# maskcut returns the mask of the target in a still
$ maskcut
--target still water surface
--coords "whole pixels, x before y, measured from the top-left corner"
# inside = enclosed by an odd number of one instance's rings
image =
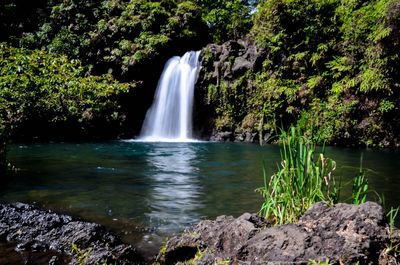
[[[80,217],[86,220],[100,223],[121,235],[125,241],[135,244],[147,255],[155,252],[164,238],[178,232],[202,219],[215,217],[222,214],[237,216],[244,212],[257,212],[260,206],[262,197],[253,191],[262,185],[262,166],[264,162],[268,175],[271,175],[279,161],[279,148],[271,145],[261,147],[256,145],[246,144],[197,142],[193,143],[149,143],[129,141],[114,141],[102,143],[69,144],[65,143],[14,145],[10,148],[9,159],[15,167],[19,169],[17,173],[2,180],[0,188],[0,202],[35,202],[41,206]],[[354,173],[358,173],[361,153],[364,157],[364,163],[370,183],[370,187],[380,194],[385,193],[386,205],[398,207],[400,200],[400,151],[383,151],[328,148],[326,154],[337,161],[336,179],[341,175],[341,183],[348,183]],[[349,192],[345,189],[341,197],[346,198]]]

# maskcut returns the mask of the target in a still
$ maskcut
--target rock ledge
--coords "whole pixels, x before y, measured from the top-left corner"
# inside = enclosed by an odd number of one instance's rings
[[[70,256],[69,264],[143,264],[143,260],[131,246],[123,243],[117,237],[106,230],[103,226],[93,223],[80,221],[70,216],[57,214],[51,211],[42,210],[35,206],[21,203],[13,204],[0,204],[0,241],[4,242],[6,241],[17,245],[16,250],[23,252],[47,252],[58,253],[62,255]],[[65,260],[56,255],[50,259],[49,264],[64,264]],[[82,260],[84,254],[87,254],[83,263]],[[35,261],[26,261],[30,264]]]
[[[292,264],[308,264],[312,261],[321,262],[328,260],[330,264],[398,264],[398,260],[387,251],[392,236],[392,243],[400,242],[397,229],[390,237],[388,224],[381,206],[371,201],[360,205],[338,204],[332,207],[328,207],[322,203],[317,203],[304,214],[297,223],[278,226],[272,226],[263,218],[247,213],[237,218],[222,216],[213,221],[205,220],[181,235],[169,240],[158,256],[158,263],[163,264]]]

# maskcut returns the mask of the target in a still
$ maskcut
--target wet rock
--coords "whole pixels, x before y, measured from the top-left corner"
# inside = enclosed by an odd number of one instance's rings
[[[211,141],[216,141],[221,142],[232,141],[234,137],[233,133],[228,131],[219,132],[217,131],[211,135],[210,140]]]
[[[66,254],[72,256],[71,264],[77,264],[81,258],[85,255],[86,264],[101,264],[105,263],[110,264],[142,264],[143,260],[131,246],[123,243],[114,235],[109,232],[102,226],[98,224],[76,220],[70,216],[57,214],[51,211],[42,210],[34,206],[20,203],[14,204],[0,204],[0,239],[16,244],[16,251],[44,252],[49,251]],[[50,259],[49,263],[53,264],[57,264],[58,257]]]
[[[254,133],[250,132],[246,131],[248,132],[239,133],[241,132],[235,134],[235,138],[234,141],[237,142],[255,143],[258,141],[258,133]]]
[[[207,45],[203,50],[201,56],[201,63],[203,67],[201,71],[198,83],[202,83],[204,81],[213,81],[212,78],[218,78],[222,76],[228,79],[233,79],[250,69],[255,69],[260,66],[262,59],[265,55],[264,50],[256,46],[252,40],[247,38],[235,41],[231,40],[220,45],[214,44]],[[213,70],[212,75],[206,76],[205,74],[211,70]]]
[[[221,261],[231,264],[308,264],[311,260],[322,261],[329,259],[330,264],[392,264],[398,264],[395,257],[386,251],[390,243],[389,227],[384,214],[382,207],[372,201],[361,205],[338,204],[330,208],[322,203],[317,203],[304,214],[297,223],[272,227],[263,219],[255,215],[245,214],[236,219],[232,217],[222,216],[213,221],[208,220],[200,222],[197,226],[179,236],[168,241],[163,252],[157,257],[161,264],[172,264],[179,262],[186,264],[194,260],[198,264],[216,264]],[[397,229],[392,236],[392,243],[400,242]],[[186,249],[190,249],[190,255],[183,256],[179,254]]]
[[[236,219],[231,216],[220,216],[214,221],[208,220],[202,221],[192,229],[187,231],[178,237],[173,237],[167,244],[164,253],[157,258],[163,264],[174,264],[178,262],[183,262],[192,259],[199,250],[205,250],[200,259],[196,263],[203,264],[211,264],[231,258],[232,254],[237,252],[245,242],[251,238],[269,224],[266,220],[253,214],[246,213]],[[180,255],[180,253],[185,253],[185,255]],[[192,255],[187,255],[189,253]]]
[[[16,250],[14,245],[10,243],[6,243],[0,242],[0,264],[5,265],[7,264],[12,265],[26,264],[33,265],[41,265],[46,264],[59,265],[63,265],[71,263],[71,256],[62,253],[58,253],[50,250],[44,251],[32,251]]]

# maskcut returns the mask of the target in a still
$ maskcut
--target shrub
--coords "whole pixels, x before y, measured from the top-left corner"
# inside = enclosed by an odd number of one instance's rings
[[[314,142],[302,134],[301,130],[295,127],[291,127],[288,132],[282,131],[280,138],[282,144],[281,151],[281,166],[278,166],[278,171],[268,180],[264,168],[264,187],[259,189],[264,198],[264,202],[261,209],[261,214],[275,224],[291,223],[297,221],[299,217],[303,215],[306,210],[316,202],[323,201],[331,205],[337,202],[338,198],[338,188],[332,174],[336,167],[336,162],[324,156],[323,152],[316,154],[316,147]]]
[[[119,83],[113,80],[110,75],[96,76],[86,75],[86,70],[78,60],[70,60],[69,57],[49,54],[42,50],[29,50],[11,47],[3,43],[0,47],[0,120],[2,124],[10,130],[10,135],[16,132],[33,135],[28,129],[34,129],[38,133],[46,133],[46,128],[58,128],[66,135],[75,129],[79,129],[78,133],[85,132],[95,124],[112,125],[118,125],[125,119],[116,98],[128,92],[132,85]]]

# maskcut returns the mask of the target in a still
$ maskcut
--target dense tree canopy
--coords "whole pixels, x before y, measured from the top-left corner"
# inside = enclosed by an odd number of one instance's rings
[[[393,139],[399,131],[399,96],[397,87],[400,81],[394,65],[400,65],[399,54],[398,30],[400,9],[396,0],[352,1],[333,0],[295,1],[275,0],[266,2],[260,9],[252,32],[258,43],[271,51],[263,72],[272,74],[272,78],[278,78],[285,88],[284,94],[291,90],[297,93],[293,101],[285,100],[287,113],[292,109],[300,112],[300,122],[311,123],[319,132],[319,137],[326,140],[338,139],[351,141],[355,138],[367,145],[385,144],[386,136]],[[263,83],[271,82],[271,74],[262,78]],[[275,13],[280,15],[270,15]]]
[[[21,137],[27,135],[51,137],[55,135],[66,137],[83,136],[88,133],[93,133],[93,127],[102,128],[102,133],[107,134],[107,127],[120,126],[124,119],[124,115],[120,112],[121,107],[118,103],[118,96],[127,92],[134,84],[122,84],[113,80],[111,75],[95,76],[85,76],[86,70],[79,61],[65,56],[51,55],[42,50],[27,50],[23,48],[14,48],[2,43],[0,49],[0,126],[7,126],[8,132]],[[75,135],[68,135],[71,131]]]
[[[213,99],[215,127],[232,130],[243,127],[265,132],[295,123],[305,128],[322,142],[346,144],[357,142],[369,145],[391,145],[398,141],[399,125],[399,35],[400,6],[396,0],[271,0],[265,1],[243,0],[218,1],[200,0],[162,0],[156,1],[134,0],[42,0],[38,1],[7,0],[0,2],[0,25],[2,45],[0,95],[2,100],[0,125],[14,128],[40,120],[48,124],[60,124],[67,121],[92,123],[85,119],[90,117],[121,122],[122,115],[121,108],[127,109],[127,99],[121,101],[120,93],[127,95],[135,116],[134,122],[139,124],[149,104],[160,71],[167,58],[191,49],[200,49],[210,42],[222,43],[230,39],[251,38],[264,52],[261,67],[242,74],[233,83],[222,80],[211,88],[221,91]],[[114,80],[135,83],[135,89],[127,89],[127,85]],[[79,98],[75,97],[78,90],[83,95]]]
[[[22,47],[35,48],[45,47],[51,53],[64,54],[73,58],[79,58],[86,64],[93,66],[96,72],[107,72],[110,68],[114,71],[115,75],[134,74],[131,78],[138,78],[142,72],[137,70],[160,57],[164,58],[163,54],[169,51],[181,52],[186,46],[196,46],[201,47],[205,42],[197,42],[203,38],[206,39],[205,30],[198,8],[193,2],[187,1],[176,2],[172,0],[154,1],[133,0],[128,2],[119,0],[101,0],[81,1],[75,0],[73,1],[64,1],[52,7],[50,16],[43,22],[38,31],[24,33],[20,41]]]
[[[201,7],[203,21],[206,23],[212,36],[214,42],[218,43],[232,39],[237,39],[245,36],[249,31],[251,27],[251,15],[255,7],[255,2],[246,0],[233,0],[229,1],[217,0],[195,0],[199,7]]]
[[[320,143],[354,144],[359,143],[370,146],[388,146],[399,142],[400,107],[398,87],[400,83],[398,71],[399,59],[399,26],[400,8],[398,1],[390,0],[353,1],[333,0],[269,0],[259,4],[253,22],[253,26],[249,34],[265,52],[261,68],[249,71],[237,78],[235,82],[224,80],[209,89],[220,91],[213,100],[217,118],[215,126],[225,130],[246,130],[248,125],[254,126],[250,130],[268,131],[295,123],[304,128],[307,133],[313,133]]]

